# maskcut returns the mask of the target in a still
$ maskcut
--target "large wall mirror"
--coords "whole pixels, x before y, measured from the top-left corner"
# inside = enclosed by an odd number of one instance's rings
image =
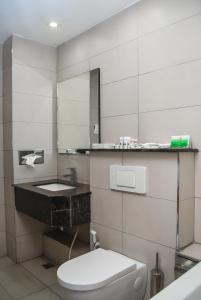
[[[58,151],[60,153],[71,153],[76,152],[77,149],[90,149],[93,143],[100,143],[100,69],[96,69],[89,72],[84,73],[77,76],[58,83],[57,86],[57,127]]]

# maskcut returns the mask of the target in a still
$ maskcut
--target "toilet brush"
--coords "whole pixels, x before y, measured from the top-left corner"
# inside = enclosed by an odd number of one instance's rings
[[[156,256],[156,264],[155,269],[152,269],[151,272],[151,283],[150,296],[152,297],[162,290],[164,286],[164,276],[163,272],[159,269],[159,255],[157,251]]]

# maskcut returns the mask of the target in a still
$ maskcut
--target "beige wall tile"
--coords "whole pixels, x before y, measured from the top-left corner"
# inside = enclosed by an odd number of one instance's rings
[[[201,12],[201,4],[199,0],[167,0],[169,1],[163,0],[154,0],[148,1],[144,0],[140,2],[140,15],[139,22],[140,34],[145,34],[152,31],[179,21],[189,17],[200,12]]]
[[[91,191],[92,192],[91,199],[91,214],[92,222],[100,224],[104,226],[107,226],[117,230],[122,231],[122,193],[120,192],[116,192],[108,190],[100,189],[96,188],[92,188]]]
[[[6,256],[7,252],[6,241],[6,232],[0,232],[0,257]]]
[[[191,62],[177,66],[142,75],[139,78],[139,107],[140,112],[159,110],[197,105],[201,105],[201,61],[195,61]]]
[[[31,234],[19,236],[16,238],[17,254],[17,261],[18,263],[23,262],[27,260],[33,259],[33,258],[41,256],[43,252],[42,245],[42,233],[34,233],[36,234]]]
[[[123,231],[148,240],[170,247],[175,248],[176,244],[176,203],[170,201],[147,197],[134,195],[125,193],[123,195]]]
[[[12,76],[13,74],[12,87],[14,92],[24,93],[37,95],[49,97],[54,97],[56,96],[56,92],[55,88],[56,80],[55,72],[41,69],[33,68],[30,67],[25,65],[13,64],[13,68],[12,69],[13,71]]]
[[[5,205],[0,205],[0,232],[4,232],[6,231],[5,220]]]
[[[29,95],[20,93],[13,93],[12,97],[13,101],[13,107],[12,105],[13,114],[12,118],[13,122],[18,122],[23,121],[21,122],[43,123],[56,123],[56,99],[47,97],[33,95]]]
[[[180,202],[179,209],[180,216],[179,221],[179,245],[181,248],[188,245],[193,242],[194,238],[194,222],[195,206],[195,202],[194,198],[190,198],[192,199],[187,199],[183,201]]]
[[[89,57],[89,34],[90,33],[86,32],[79,36],[78,36],[70,41],[70,42],[62,44],[62,45],[57,48],[57,69],[60,70],[77,63],[81,62],[85,60]]]
[[[13,46],[13,63],[25,65],[43,69],[43,68],[49,70],[56,71],[56,49],[57,48],[48,46],[29,40],[15,36],[14,35],[12,44]]]
[[[174,279],[175,254],[175,252],[173,249],[160,245],[126,234],[123,234],[123,253],[128,256],[132,258],[140,261],[147,264],[148,270],[148,277],[147,294],[147,298],[150,293],[150,273],[151,269],[155,268],[156,251],[158,252],[160,261],[160,267],[164,273],[165,279],[165,286],[171,283]]]
[[[138,75],[138,43],[135,39],[135,41],[130,42],[103,53],[99,55],[95,56],[90,59],[90,69],[99,68],[101,69],[101,83],[103,84],[116,81],[130,77]]]
[[[195,235],[194,237],[196,242],[201,243],[201,199],[199,198],[195,198]]]
[[[104,117],[122,115],[138,113],[138,77],[134,77],[113,83],[105,85],[101,87],[101,116]]]
[[[71,66],[69,66],[64,69],[59,70],[57,73],[57,82],[60,82],[73,77],[77,76],[90,70],[89,60],[87,60],[73,65]]]
[[[4,178],[0,178],[0,205],[5,204],[4,188]]]
[[[47,225],[36,220],[24,214],[20,213],[17,211],[15,211],[16,232],[16,236],[26,235],[27,234],[31,234],[39,232],[44,232],[48,227]]]
[[[139,45],[139,65],[140,73],[144,73],[170,66],[201,58],[201,43],[199,40],[201,24],[201,15],[198,15],[180,22],[173,25],[154,32],[144,36],[140,38]]]
[[[158,111],[146,113],[141,113],[139,117],[139,138],[141,142],[147,142],[151,141],[154,142],[165,143],[169,142],[172,135],[176,135],[189,134],[192,138],[193,148],[200,148],[201,146],[199,131],[198,129],[200,125],[201,111],[201,107],[190,107],[188,108],[184,108],[173,110],[162,111]]]
[[[40,178],[45,177],[52,176],[56,178],[57,176],[57,152],[53,150],[45,150],[44,153],[44,162],[45,163],[36,165],[34,168],[26,167],[28,166],[19,165],[18,151],[13,151],[14,159],[14,176],[16,182],[16,180],[25,179],[30,179],[30,181],[35,178]],[[39,150],[41,149],[40,147]]]
[[[200,185],[201,179],[201,154],[200,152],[195,155],[195,196],[199,198],[201,198],[201,183]]]
[[[78,182],[85,183],[89,183],[90,181],[90,164],[89,166],[90,161],[90,157],[86,155],[58,155],[58,176],[61,177],[67,173],[67,168],[72,168],[70,167],[76,168]]]
[[[115,164],[122,164],[122,157],[121,153],[113,153],[107,152],[109,153],[105,153],[101,152],[103,153],[95,153],[91,154],[90,159],[90,183],[92,187],[95,187],[109,189],[110,183],[109,184],[110,169],[110,165]]]
[[[143,166],[147,167],[147,196],[163,199],[166,199],[176,201],[177,199],[177,163],[176,154],[160,153],[123,153],[123,165],[130,165]]]
[[[91,229],[95,230],[97,232],[97,236],[100,243],[100,246],[105,249],[109,249],[120,253],[122,252],[122,232],[111,229],[112,228],[105,227],[95,223],[91,223]]]
[[[13,123],[13,147],[15,150],[30,149],[36,150],[39,149],[56,149],[56,125],[54,124],[42,123],[32,123],[17,122]]]
[[[103,118],[101,120],[101,142],[106,143],[114,143],[118,144],[119,142],[119,138],[122,136],[130,136],[134,138],[138,138],[138,114],[134,114],[130,115],[127,115],[111,117]]]
[[[97,55],[97,54],[108,50],[126,42],[138,37],[138,4],[126,9],[120,13],[110,18],[104,22],[96,26],[90,30],[90,34],[89,47],[90,56]]]
[[[193,198],[195,197],[195,155],[191,153],[180,153],[179,158],[179,199],[182,200]]]

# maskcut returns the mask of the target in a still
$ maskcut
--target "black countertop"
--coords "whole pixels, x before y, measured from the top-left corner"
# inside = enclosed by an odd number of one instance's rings
[[[68,181],[63,180],[59,179],[50,179],[52,180],[38,181],[25,183],[17,184],[12,185],[16,188],[24,189],[24,190],[40,194],[50,198],[57,197],[72,197],[82,195],[90,194],[90,186],[87,184],[77,183],[76,186],[76,188],[71,190],[53,191],[42,189],[36,186],[54,183],[59,183],[68,185],[73,186],[75,186],[76,185],[73,185]]]
[[[198,149],[192,148],[174,148],[176,149],[168,148],[163,148],[151,149],[145,148],[127,149],[97,149],[91,148],[89,149],[77,149],[77,152],[80,153],[84,153],[89,151],[90,152],[152,152],[159,153],[157,152],[170,153],[175,153],[186,152],[195,153],[199,151]]]

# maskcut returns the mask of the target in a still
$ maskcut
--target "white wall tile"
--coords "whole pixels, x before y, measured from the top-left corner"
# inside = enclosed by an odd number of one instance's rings
[[[18,122],[23,121],[21,122],[44,123],[56,123],[56,99],[47,97],[33,95],[29,94],[17,93],[13,93],[12,100],[13,98],[13,107],[12,105],[13,116],[12,118],[13,122]]]
[[[100,243],[100,246],[105,249],[109,249],[120,253],[122,252],[122,232],[106,227],[100,225],[95,223],[91,223],[91,229],[95,230],[97,232],[97,236]]]
[[[134,41],[127,43],[99,55],[95,56],[90,59],[90,69],[101,68],[101,83],[103,84],[116,81],[130,77],[138,75],[138,43],[135,39]]]
[[[174,248],[176,244],[176,204],[172,201],[166,201],[159,199],[147,197],[124,193],[123,196],[123,231],[148,240],[153,241],[160,244]]]
[[[122,231],[122,193],[120,192],[116,192],[108,190],[100,189],[96,188],[92,188],[91,191],[92,192],[91,199],[91,215],[92,221],[93,223],[97,223],[117,230]]]
[[[131,78],[113,83],[105,85],[101,87],[101,117],[106,117],[110,116],[123,115],[135,113],[138,113],[138,77],[133,77],[135,78]]]
[[[13,88],[13,92],[25,93],[30,94],[39,95],[48,97],[52,97],[56,96],[56,92],[55,88],[56,80],[55,72],[51,71],[34,68],[29,67],[24,65],[14,64],[13,67],[13,79],[12,84]]]
[[[201,243],[201,198],[195,198],[195,229],[194,238],[196,242]]]
[[[139,63],[140,73],[148,72],[173,65],[182,63],[193,60],[200,59],[201,57],[201,42],[199,39],[201,32],[201,15],[198,15],[173,25],[146,35],[140,38],[139,45]]]
[[[35,67],[41,69],[46,69],[54,71],[56,71],[56,48],[44,45],[37,42],[14,36],[12,46],[13,44],[13,63],[21,64],[23,65]]]
[[[104,153],[95,153],[91,154],[90,159],[90,183],[92,187],[95,187],[109,189],[109,183],[110,169],[110,165],[117,164],[121,165],[122,163],[122,157],[121,153],[109,153],[111,152],[106,153],[102,152]]]
[[[139,77],[139,100],[140,112],[169,109],[170,108],[175,108],[188,106],[201,105],[201,60],[192,62],[151,73],[146,74]]]
[[[199,0],[167,0],[169,1],[163,0],[154,0],[148,1],[144,0],[140,2],[139,26],[140,34],[145,34],[152,31],[168,25],[189,17],[200,12],[201,12],[201,4]]]
[[[135,114],[131,115],[127,115],[111,117],[103,118],[101,120],[101,142],[106,143],[114,143],[118,144],[119,142],[119,138],[122,136],[130,136],[134,138],[138,138],[138,114]]]
[[[47,149],[56,149],[56,125],[54,124],[38,123],[32,123],[16,122],[14,123],[13,124],[13,148],[16,150],[24,150],[29,149],[33,150],[42,149],[42,150]]]
[[[189,108],[185,108],[173,110],[159,111],[152,112],[146,113],[141,113],[139,117],[139,138],[141,142],[154,142],[165,143],[169,142],[172,135],[178,135],[189,134],[192,138],[193,148],[200,148],[201,146],[200,136],[199,132],[201,115],[201,107],[191,107]]]
[[[123,165],[128,165],[143,166],[147,167],[147,196],[163,199],[166,199],[176,201],[177,199],[177,159],[176,154],[170,153],[172,154],[164,153],[124,153],[123,156]]]

